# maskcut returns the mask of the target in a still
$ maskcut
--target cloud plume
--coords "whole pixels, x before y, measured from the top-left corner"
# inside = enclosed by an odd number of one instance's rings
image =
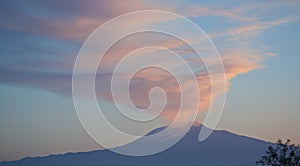
[[[0,14],[0,33],[7,37],[0,40],[3,51],[0,56],[3,60],[0,64],[0,83],[34,88],[48,91],[65,96],[71,96],[71,88],[72,70],[77,53],[83,41],[99,26],[113,17],[132,11],[146,9],[159,9],[177,12],[191,18],[198,18],[210,16],[217,18],[226,18],[228,25],[209,33],[220,49],[227,79],[226,86],[230,87],[230,80],[240,74],[244,74],[252,70],[263,68],[262,61],[268,56],[265,50],[254,49],[249,41],[245,42],[245,38],[250,39],[256,38],[264,30],[295,21],[294,16],[275,18],[268,22],[254,14],[248,14],[255,10],[260,14],[264,12],[263,7],[271,8],[269,3],[256,4],[237,6],[230,8],[222,7],[222,4],[217,4],[213,7],[205,5],[188,5],[183,7],[177,6],[157,5],[147,2],[135,0],[129,3],[135,5],[126,5],[128,2],[88,1],[83,2],[78,0],[66,4],[60,1],[42,1],[31,0],[24,2],[15,2],[1,1]],[[110,83],[113,70],[119,61],[126,55],[133,50],[144,46],[153,45],[164,47],[179,53],[195,69],[201,96],[199,112],[206,111],[214,97],[211,93],[211,87],[218,88],[218,84],[211,85],[210,77],[219,75],[216,73],[208,73],[200,60],[192,58],[192,51],[182,42],[169,37],[162,37],[158,34],[142,34],[138,37],[130,36],[121,41],[108,52],[100,65],[104,66],[104,70],[98,72],[96,78],[96,86],[97,96],[109,102],[113,102],[110,92]],[[164,112],[166,119],[173,119],[179,106],[180,94],[179,86],[170,74],[153,69],[149,69],[137,73],[132,80],[130,91],[132,100],[137,107],[144,108],[149,105],[148,94],[152,87],[158,86],[165,90],[169,99]],[[179,67],[171,61],[163,62],[174,67]],[[32,9],[23,8],[24,4],[32,4]],[[183,88],[188,91],[189,81],[186,81]],[[123,24],[125,28],[135,22]],[[214,58],[209,65],[214,65]],[[227,93],[222,90],[217,93]],[[155,18],[144,18],[150,20]],[[190,39],[196,41],[201,39]],[[136,21],[146,21],[142,19]],[[90,64],[87,60],[86,65]]]

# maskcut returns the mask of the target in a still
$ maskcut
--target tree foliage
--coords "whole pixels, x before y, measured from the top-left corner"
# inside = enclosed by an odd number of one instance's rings
[[[256,163],[257,165],[268,166],[300,166],[300,149],[299,145],[291,144],[291,142],[292,141],[288,140],[285,142],[281,142],[283,141],[279,139],[277,142],[275,147],[271,146],[270,145],[266,151],[265,155],[262,156]]]

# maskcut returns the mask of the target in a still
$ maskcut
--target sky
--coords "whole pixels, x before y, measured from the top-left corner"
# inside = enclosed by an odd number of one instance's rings
[[[139,10],[151,9],[168,11],[180,14],[193,21],[205,31],[214,43],[222,58],[227,79],[226,84],[227,90],[218,93],[226,93],[227,97],[224,111],[217,128],[235,133],[268,141],[275,141],[279,138],[284,139],[290,139],[294,142],[300,144],[299,121],[300,114],[299,107],[300,91],[298,87],[300,83],[299,72],[300,59],[298,43],[300,43],[300,1],[294,1],[200,1],[193,0],[185,1],[145,1],[140,0],[122,1],[98,1],[94,0],[82,1],[76,0],[71,3],[54,0],[5,1],[0,1],[0,93],[0,161],[13,160],[28,156],[39,156],[62,153],[94,150],[100,148],[85,132],[79,121],[73,104],[71,88],[72,73],[75,60],[82,45],[88,36],[101,25],[107,21],[122,14]],[[98,99],[103,102],[105,111],[112,121],[116,121],[123,127],[111,105],[112,98],[108,90],[109,79],[112,70],[121,58],[132,50],[145,45],[154,44],[180,52],[197,73],[201,95],[199,113],[205,112],[211,102],[210,88],[220,86],[216,84],[210,84],[206,72],[201,73],[203,63],[193,58],[189,49],[181,42],[171,37],[148,33],[137,36],[131,36],[119,42],[107,54],[102,64],[103,70],[97,73],[96,81],[97,85],[96,89]],[[133,81],[131,90],[133,103],[140,108],[144,108],[149,105],[149,101],[145,99],[145,94],[150,91],[151,87],[158,85],[164,89],[171,102],[167,103],[162,119],[169,123],[174,117],[174,113],[178,106],[178,87],[170,75],[153,70],[146,70],[138,73]],[[163,25],[171,26],[175,24],[166,19],[164,23],[151,22],[152,18],[142,18],[136,22],[150,21],[152,26]],[[166,59],[159,62],[176,68],[178,64],[171,60]],[[125,29],[135,25],[132,21],[119,28]],[[184,86],[188,89],[190,85],[188,81]],[[151,56],[149,52],[143,52],[144,55]],[[201,124],[201,116],[196,120]],[[190,39],[195,43],[199,39]],[[91,63],[87,60],[87,66]]]

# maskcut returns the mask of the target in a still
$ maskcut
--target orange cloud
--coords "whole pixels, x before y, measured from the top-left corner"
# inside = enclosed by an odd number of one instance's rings
[[[243,26],[238,27],[234,29],[234,28],[229,30],[228,33],[231,35],[254,35],[262,31],[263,30],[278,26],[284,24],[291,22],[293,22],[297,20],[294,18],[286,18],[284,19],[280,19],[275,21],[261,22],[257,22],[249,25]]]
[[[258,34],[257,32],[296,20],[291,18],[287,19],[279,19],[275,21],[268,22],[258,19],[256,15],[252,15],[248,16],[249,12],[257,8],[259,12],[263,11],[261,6],[267,7],[269,3],[238,6],[231,8],[222,7],[222,5],[210,6],[196,6],[172,7],[149,4],[136,0],[130,2],[130,6],[126,0],[118,3],[98,1],[90,1],[88,4],[77,1],[71,5],[67,15],[63,15],[62,18],[41,16],[19,11],[13,13],[11,19],[14,21],[7,20],[0,23],[2,29],[6,29],[33,34],[73,41],[82,41],[101,24],[110,19],[119,15],[136,10],[149,9],[162,9],[172,11],[177,11],[187,16],[194,17],[207,16],[226,17],[240,23],[235,28],[221,29],[219,33],[213,34],[213,38],[217,41],[219,40],[223,41],[222,58],[225,70],[225,74],[228,80],[225,84],[229,87],[231,79],[241,74],[264,67],[261,63],[266,55],[261,53],[261,51],[253,52],[251,48],[245,47],[239,47],[243,44],[249,44],[240,40],[240,37],[252,37]],[[214,98],[211,93],[211,87],[217,88],[221,85],[217,83],[211,86],[210,77],[218,77],[218,73],[214,73],[208,74],[203,63],[197,59],[189,58],[186,55],[192,54],[194,50],[184,47],[184,43],[168,36],[164,36],[154,33],[146,33],[130,36],[120,41],[109,50],[100,65],[103,69],[98,72],[96,80],[98,85],[96,88],[98,96],[108,101],[112,101],[110,89],[110,84],[112,72],[120,60],[129,53],[134,50],[141,47],[152,45],[168,48],[182,55],[188,63],[197,68],[196,75],[199,84],[201,100],[200,100],[199,113],[207,110],[211,102]],[[137,107],[143,108],[149,106],[149,102],[147,94],[152,87],[159,86],[165,90],[170,101],[167,103],[165,117],[172,117],[178,108],[178,102],[180,94],[179,88],[174,79],[167,74],[151,70],[146,70],[137,74],[132,83],[131,92],[131,97]],[[58,73],[45,73],[38,71],[32,71],[28,72],[3,69],[2,71],[7,74],[1,78],[7,82],[19,83],[37,87],[44,90],[53,91],[57,93],[70,94],[71,80],[71,73],[66,74]],[[49,1],[45,2],[49,7],[49,11],[56,9],[62,13],[63,9],[57,9],[57,5],[60,1]],[[153,24],[157,23],[155,17],[136,19],[137,22],[143,22]],[[26,79],[23,75],[42,78],[44,84],[34,79]],[[114,28],[127,28],[134,24],[136,21],[122,23],[124,26]],[[189,90],[189,83],[187,80],[182,86],[184,90]],[[231,47],[226,46],[228,39],[223,39],[237,37],[230,43]],[[177,67],[174,62],[172,60],[165,62],[170,66]],[[211,59],[209,65],[214,65],[216,59]],[[9,75],[10,72],[20,77],[14,78]],[[203,39],[189,39],[194,42],[198,42]],[[86,61],[86,67],[92,62]],[[225,93],[221,89],[218,93]],[[198,68],[204,69],[198,72]]]

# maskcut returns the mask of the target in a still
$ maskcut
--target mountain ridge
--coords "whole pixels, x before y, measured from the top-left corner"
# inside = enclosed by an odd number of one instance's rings
[[[142,165],[146,166],[155,165],[180,165],[187,164],[189,165],[197,163],[205,166],[216,165],[233,166],[235,165],[240,166],[255,165],[255,161],[264,153],[266,148],[272,144],[272,143],[254,138],[243,136],[223,130],[215,130],[209,138],[202,142],[198,142],[198,136],[201,126],[196,127],[192,127],[184,137],[179,142],[169,149],[158,154],[140,157],[134,157],[117,154],[108,150],[95,150],[87,152],[70,152],[63,154],[58,154],[39,157],[26,157],[22,159],[14,161],[9,161],[1,162],[0,166],[13,166],[42,165],[46,166],[51,165],[70,165],[74,166],[87,165],[99,165],[100,162],[104,165]]]

